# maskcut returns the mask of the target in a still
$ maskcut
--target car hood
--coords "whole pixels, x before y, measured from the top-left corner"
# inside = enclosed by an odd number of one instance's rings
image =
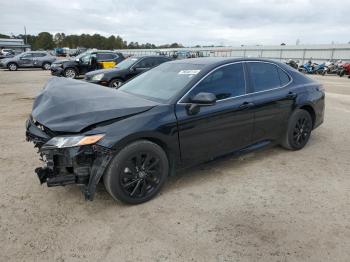
[[[112,74],[116,74],[125,70],[126,69],[115,68],[111,68],[109,69],[105,69],[95,70],[85,74],[87,76],[91,76],[103,73],[103,74],[107,75]]]
[[[117,90],[92,84],[77,80],[53,77],[47,83],[35,99],[32,111],[32,116],[37,122],[53,131],[60,132],[66,132],[73,133],[80,132],[85,128],[98,123],[109,120],[123,118],[144,112],[159,104],[158,103],[148,100]]]

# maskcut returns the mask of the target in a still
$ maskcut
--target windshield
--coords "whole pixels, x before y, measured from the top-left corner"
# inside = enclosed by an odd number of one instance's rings
[[[180,93],[183,89],[191,80],[194,76],[200,72],[204,65],[191,64],[183,63],[164,63],[159,66],[152,69],[142,74],[126,83],[118,89],[125,92],[144,97],[148,99],[162,102],[166,102],[170,100]]]
[[[139,59],[140,58],[128,58],[119,63],[115,66],[116,68],[125,69],[129,68],[131,66],[136,63]]]

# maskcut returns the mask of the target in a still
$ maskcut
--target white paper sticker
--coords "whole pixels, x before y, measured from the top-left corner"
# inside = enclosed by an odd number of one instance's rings
[[[182,70],[177,74],[188,75],[195,75],[199,73],[201,71],[199,70]]]

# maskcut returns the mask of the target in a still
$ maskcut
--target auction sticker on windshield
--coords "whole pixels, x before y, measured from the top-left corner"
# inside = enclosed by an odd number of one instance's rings
[[[190,75],[195,75],[199,73],[201,71],[199,70],[182,70],[177,74]]]

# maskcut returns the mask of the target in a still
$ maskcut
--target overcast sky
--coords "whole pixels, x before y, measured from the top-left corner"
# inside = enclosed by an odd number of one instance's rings
[[[9,34],[23,34],[23,26],[26,25],[28,34],[36,34],[42,31],[47,31],[52,33],[63,32],[67,34],[98,33],[107,36],[114,34],[122,36],[124,40],[142,43],[149,42],[159,44],[178,42],[186,46],[198,44],[203,45],[232,45],[279,44],[283,42],[294,45],[299,38],[301,44],[313,44],[348,43],[350,39],[350,1],[296,0],[245,0],[240,1],[230,0],[104,0],[69,0],[56,0],[52,1],[44,0],[20,0],[5,1],[1,0],[1,10],[0,33]]]

